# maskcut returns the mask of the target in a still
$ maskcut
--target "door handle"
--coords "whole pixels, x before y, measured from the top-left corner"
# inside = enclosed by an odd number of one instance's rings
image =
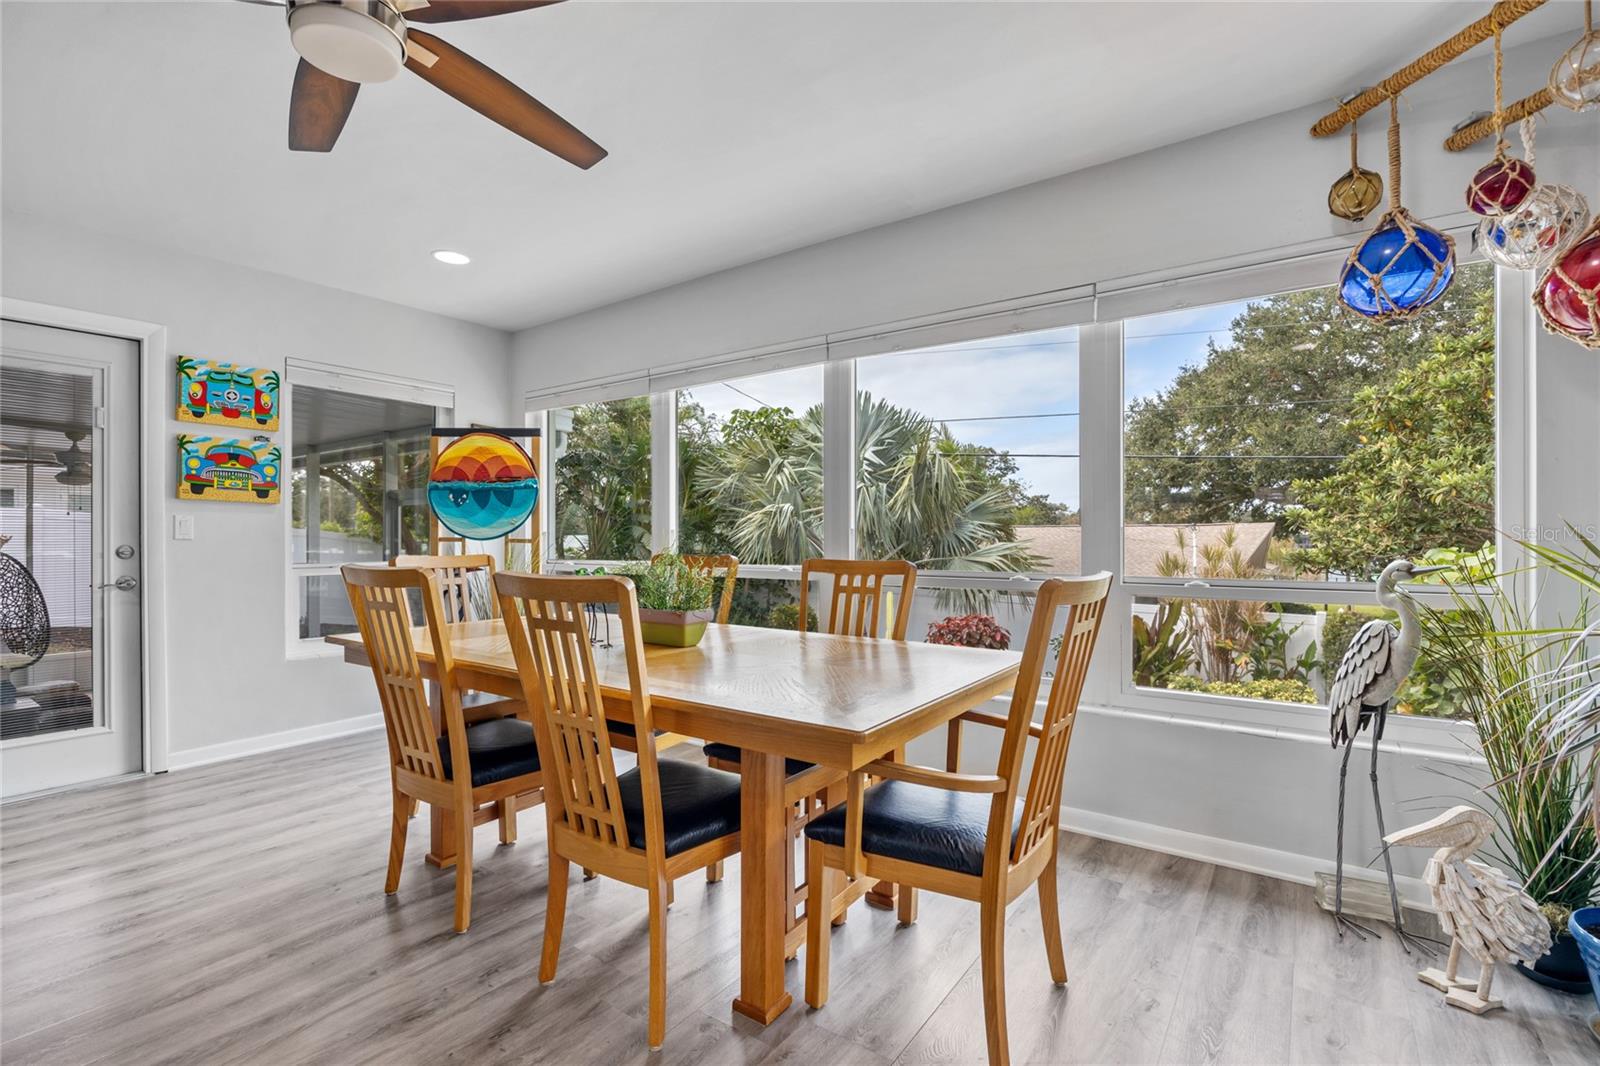
[[[124,575],[113,582],[100,584],[98,588],[103,589],[110,588],[114,588],[120,591],[132,591],[138,587],[138,581],[135,577],[128,575]]]

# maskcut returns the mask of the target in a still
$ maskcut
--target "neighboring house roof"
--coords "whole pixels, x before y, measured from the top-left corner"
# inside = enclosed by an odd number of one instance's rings
[[[1159,572],[1159,563],[1164,555],[1180,553],[1180,543],[1195,551],[1223,543],[1230,530],[1234,532],[1235,546],[1249,565],[1265,570],[1274,526],[1272,522],[1241,522],[1231,523],[1130,525],[1125,527],[1125,573],[1136,576],[1156,576]],[[1015,527],[1016,539],[1042,560],[1038,571],[1045,573],[1077,574],[1082,572],[1082,529],[1079,525],[1033,526]]]

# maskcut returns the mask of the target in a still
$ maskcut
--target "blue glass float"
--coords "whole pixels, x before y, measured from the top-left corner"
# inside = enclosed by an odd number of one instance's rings
[[[1385,214],[1375,229],[1350,256],[1341,275],[1340,297],[1347,306],[1366,317],[1377,318],[1408,315],[1436,301],[1452,284],[1455,264],[1453,241],[1446,235],[1393,211]]]
[[[504,436],[482,430],[463,435],[441,451],[431,473],[427,500],[441,524],[456,535],[473,540],[491,540],[505,535],[520,527],[529,517],[538,499],[538,482],[531,459],[519,445]]]

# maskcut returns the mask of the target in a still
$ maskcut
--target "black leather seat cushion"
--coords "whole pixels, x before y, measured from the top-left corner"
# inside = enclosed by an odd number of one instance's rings
[[[468,726],[465,730],[471,770],[471,785],[479,787],[517,776],[539,772],[540,766],[533,726],[524,720],[513,718],[499,718]],[[449,736],[439,737],[444,773],[448,779],[452,776],[452,757]]]
[[[861,845],[865,852],[974,875],[982,874],[992,794],[964,793],[898,781],[884,781],[865,790]],[[842,804],[810,822],[804,830],[806,836],[832,846],[844,846],[847,805]],[[1020,804],[1013,815],[1011,837],[1014,842],[1021,816]]]
[[[709,759],[715,759],[726,762],[741,763],[742,750],[736,746],[718,742],[708,742],[703,747],[703,753]],[[811,768],[816,764],[799,759],[787,758],[785,762],[787,775],[792,776]]]
[[[658,760],[666,856],[670,856],[738,831],[740,826],[740,783],[737,775],[676,759]],[[630,845],[639,849],[645,848],[644,810],[639,772],[636,768],[618,776],[618,788]]]

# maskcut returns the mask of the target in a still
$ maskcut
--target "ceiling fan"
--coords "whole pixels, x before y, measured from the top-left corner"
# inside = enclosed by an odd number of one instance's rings
[[[293,80],[287,142],[293,151],[330,152],[341,133],[362,83],[391,80],[404,68],[511,131],[580,168],[589,169],[608,153],[560,116],[496,72],[442,40],[413,27],[412,23],[446,23],[510,13],[546,6],[560,0],[242,0],[249,3],[285,8],[291,44],[302,57]]]

